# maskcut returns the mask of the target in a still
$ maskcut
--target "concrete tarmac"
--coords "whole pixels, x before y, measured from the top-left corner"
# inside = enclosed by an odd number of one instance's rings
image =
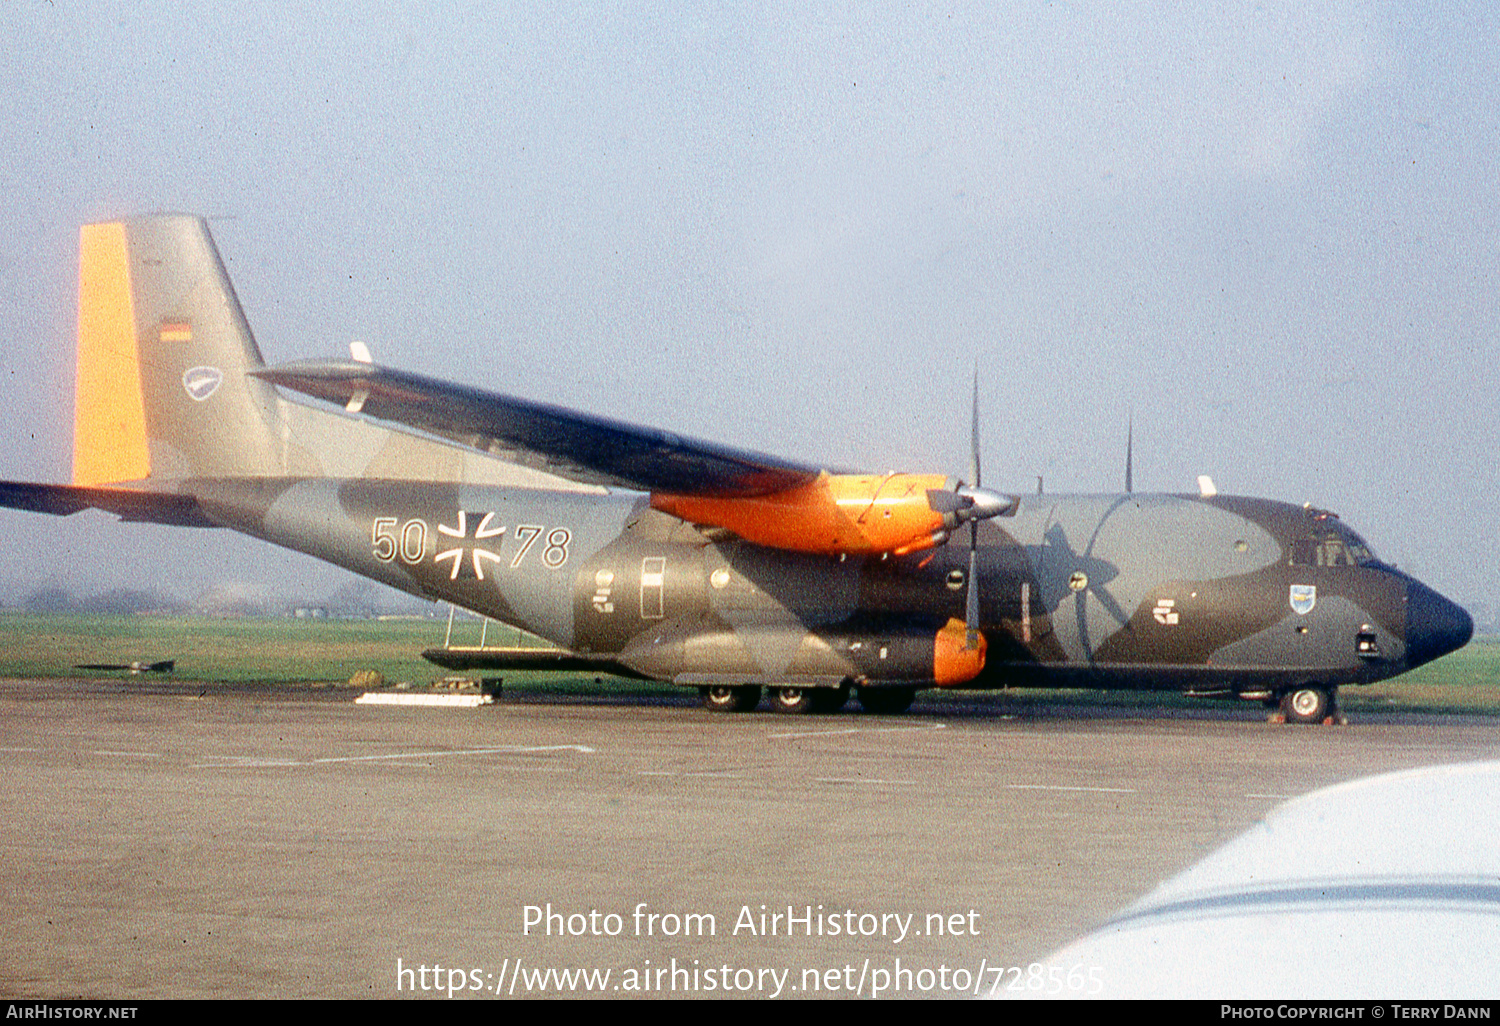
[[[477,711],[353,706],[351,691],[203,688],[141,681],[0,682],[0,761],[8,784],[0,798],[0,992],[9,997],[98,998],[558,996],[572,994],[720,996],[950,996],[1024,979],[1030,965],[1248,827],[1280,801],[1326,785],[1393,769],[1500,757],[1500,722],[1412,717],[1333,728],[1270,727],[1253,709],[1207,704],[1202,714],[1036,705],[1010,696],[985,696],[900,717],[711,715],[692,703],[513,699]]]

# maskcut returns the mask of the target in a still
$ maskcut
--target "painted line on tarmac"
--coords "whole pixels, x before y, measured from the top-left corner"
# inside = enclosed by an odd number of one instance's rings
[[[855,734],[862,733],[883,733],[944,730],[949,726],[944,723],[877,728],[867,727],[860,727],[814,731],[794,732],[768,735],[768,739],[792,739]]]
[[[531,772],[554,773],[578,773],[578,767],[533,765],[521,765],[511,764],[509,765],[497,765],[496,769],[505,772]]]
[[[344,763],[375,762],[443,757],[569,751],[594,755],[595,749],[582,745],[551,745],[547,746],[513,746],[427,751],[358,756],[324,757],[303,760],[291,759],[268,759],[251,756],[214,756],[210,758],[223,761],[197,764],[201,767],[219,768],[307,766]]]
[[[637,775],[675,778],[692,777],[728,779],[739,779],[744,775],[739,771],[664,771],[644,770],[637,771]]]
[[[912,780],[901,780],[874,778],[814,778],[814,782],[827,784],[846,785],[880,785],[903,786],[914,786],[919,782]]]
[[[1006,784],[1005,788],[1015,790],[1040,790],[1047,791],[1082,792],[1133,794],[1138,793],[1137,789],[1089,786],[1050,785],[1034,784]]]

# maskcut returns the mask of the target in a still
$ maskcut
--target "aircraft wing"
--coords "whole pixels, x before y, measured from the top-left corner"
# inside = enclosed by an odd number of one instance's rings
[[[1093,933],[1040,960],[1042,965],[1067,967],[1039,987],[994,988],[992,997],[1184,1000],[1323,1000],[1388,998],[1465,999],[1494,992],[1493,967],[1500,959],[1500,864],[1494,796],[1500,785],[1500,761],[1422,767],[1348,782],[1316,791],[1275,808],[1259,825],[1167,882]]]
[[[172,493],[140,491],[126,488],[110,488],[16,482],[0,482],[0,505],[30,511],[62,516],[93,508],[116,514],[124,521],[147,522],[179,526],[213,527],[220,526],[204,517],[195,497]]]
[[[555,406],[520,399],[358,361],[302,361],[252,372],[255,376],[285,388],[344,406],[348,411],[411,427],[516,463],[542,468],[569,478],[590,483],[691,496],[744,498],[777,493],[816,480],[823,468],[682,437],[653,428],[640,427]]]

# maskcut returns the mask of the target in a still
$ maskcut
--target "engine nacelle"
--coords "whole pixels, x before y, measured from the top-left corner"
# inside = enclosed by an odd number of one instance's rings
[[[958,525],[972,519],[997,515],[1015,507],[1013,501],[982,489],[962,487],[955,479],[930,474],[836,475],[824,473],[814,480],[794,488],[761,496],[738,498],[652,493],[652,507],[697,524],[722,527],[753,543],[793,551],[829,555],[901,555],[943,544]]]

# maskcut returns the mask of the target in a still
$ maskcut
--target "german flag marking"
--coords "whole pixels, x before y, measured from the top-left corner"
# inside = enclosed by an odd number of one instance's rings
[[[192,341],[192,328],[189,322],[178,320],[163,320],[160,326],[159,337],[161,342],[187,343]]]

